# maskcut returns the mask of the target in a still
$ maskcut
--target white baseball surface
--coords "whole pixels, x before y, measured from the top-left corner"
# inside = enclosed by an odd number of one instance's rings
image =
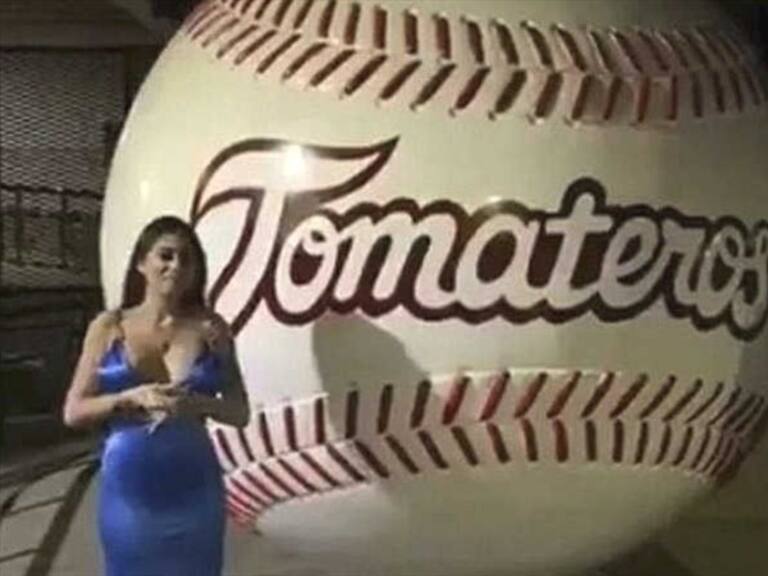
[[[255,416],[244,431],[212,424],[210,431],[224,469],[232,516],[293,551],[311,553],[341,574],[548,575],[588,568],[636,546],[693,501],[736,472],[766,418],[768,269],[766,76],[752,48],[713,5],[695,2],[521,1],[460,1],[208,0],[201,3],[162,55],[141,91],[119,144],[106,197],[102,243],[103,280],[109,305],[116,306],[129,253],[141,227],[155,215],[173,213],[192,221],[208,254],[210,298],[232,325]]]

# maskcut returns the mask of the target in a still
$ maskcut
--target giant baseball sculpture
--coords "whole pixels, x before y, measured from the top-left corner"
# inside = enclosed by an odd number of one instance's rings
[[[689,2],[455,1],[209,0],[201,3],[162,55],[133,109],[113,165],[104,213],[103,276],[109,304],[116,305],[129,249],[143,223],[160,213],[176,213],[193,221],[209,255],[211,301],[233,327],[255,415],[247,429],[210,428],[226,477],[230,509],[236,520],[257,524],[265,537],[312,554],[341,574],[546,575],[588,568],[625,551],[736,470],[766,419],[768,248],[766,77],[752,49],[712,5]]]

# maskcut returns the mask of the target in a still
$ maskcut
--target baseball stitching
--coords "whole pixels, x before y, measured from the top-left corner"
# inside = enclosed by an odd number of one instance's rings
[[[495,121],[515,114],[537,123],[560,116],[567,124],[655,126],[762,111],[768,100],[768,88],[756,54],[737,36],[726,30],[697,26],[659,30],[647,28],[570,28],[557,24],[547,27],[527,21],[514,25],[495,19],[489,22],[385,8],[374,4],[331,0],[206,0],[190,15],[182,30],[188,39],[224,63],[291,86],[393,107],[447,112],[452,116],[475,112]],[[608,372],[516,371],[493,373],[467,373],[448,378],[433,377],[413,386],[350,387],[344,394],[322,394],[258,410],[251,425],[242,430],[216,425],[210,430],[225,476],[229,511],[236,520],[249,524],[278,504],[372,482],[386,483],[409,477],[453,473],[474,467],[555,465],[660,468],[675,470],[707,484],[728,478],[745,457],[768,418],[765,397],[726,383],[684,382],[673,376],[660,383],[651,383],[647,375]]]
[[[496,19],[484,23],[470,17],[453,18],[442,14],[421,14],[414,10],[395,10],[368,3],[323,0],[206,0],[190,15],[182,29],[189,39],[232,67],[250,70],[258,77],[268,77],[302,89],[328,92],[339,98],[357,98],[385,106],[404,106],[414,111],[436,109],[453,115],[476,112],[493,120],[514,113],[537,122],[560,116],[569,124],[621,124],[636,126],[674,124],[686,119],[739,115],[766,107],[768,87],[757,56],[750,47],[730,31],[700,26],[662,30],[646,28],[570,28],[557,24],[548,27],[525,21],[515,26]]]
[[[258,410],[248,428],[240,429],[217,425],[210,430],[224,472],[230,513],[238,522],[249,523],[277,504],[373,482],[392,483],[407,477],[454,473],[474,467],[557,465],[660,468],[677,470],[700,482],[711,483],[729,478],[750,450],[768,415],[764,396],[722,383],[682,382],[673,376],[654,384],[647,375],[559,370],[461,374],[454,377],[426,379],[414,387],[388,384],[375,388],[351,388],[339,395],[323,394]]]

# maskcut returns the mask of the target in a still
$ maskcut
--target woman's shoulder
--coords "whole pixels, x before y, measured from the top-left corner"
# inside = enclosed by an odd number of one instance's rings
[[[89,341],[96,342],[106,343],[113,339],[114,335],[120,331],[120,325],[121,313],[119,309],[106,309],[99,312],[91,321],[88,327],[86,337]]]
[[[91,326],[97,329],[110,329],[118,326],[122,317],[122,311],[119,309],[104,309],[95,316],[91,322]]]

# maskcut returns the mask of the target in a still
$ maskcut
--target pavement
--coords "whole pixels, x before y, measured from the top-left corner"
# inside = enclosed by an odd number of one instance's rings
[[[19,457],[0,466],[0,576],[97,576],[103,573],[101,555],[96,532],[96,498],[99,480],[98,460],[95,456],[98,443],[94,438],[81,438]],[[768,441],[763,441],[736,479],[727,487],[717,492],[648,544],[589,576],[766,576],[768,568]],[[227,527],[224,576],[343,576],[326,570],[311,558],[297,556],[272,544],[267,537],[230,523]]]

